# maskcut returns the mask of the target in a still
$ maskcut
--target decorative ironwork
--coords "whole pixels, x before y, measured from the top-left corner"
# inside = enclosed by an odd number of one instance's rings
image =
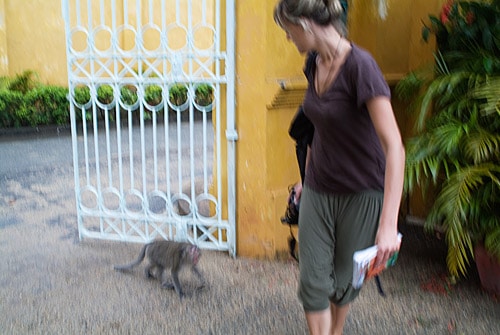
[[[80,238],[86,237],[137,242],[145,242],[157,238],[172,240],[186,240],[208,249],[226,250],[235,255],[234,174],[234,142],[237,138],[234,123],[234,0],[158,0],[61,0],[66,28],[68,73],[77,215]],[[226,133],[227,157],[222,152],[223,129]],[[222,175],[222,164],[227,164],[228,175]],[[226,8],[225,17],[220,15],[222,7]],[[202,92],[209,95],[199,99]]]

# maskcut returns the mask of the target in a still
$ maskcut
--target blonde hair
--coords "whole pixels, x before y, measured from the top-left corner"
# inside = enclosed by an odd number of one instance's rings
[[[341,35],[345,36],[347,32],[346,27],[342,19],[343,15],[343,8],[339,0],[279,0],[274,10],[274,19],[277,25],[283,28],[285,22],[304,26],[303,17],[313,21],[317,24],[323,26],[332,24]]]

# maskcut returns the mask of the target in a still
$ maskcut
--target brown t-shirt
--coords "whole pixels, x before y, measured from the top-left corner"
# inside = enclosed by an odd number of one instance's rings
[[[377,64],[370,54],[353,43],[352,50],[341,67],[336,78],[328,90],[320,98],[314,89],[315,61],[309,61],[310,66],[306,67],[305,74],[309,83],[303,103],[305,115],[314,123],[315,131],[311,147],[310,160],[306,171],[305,184],[320,193],[341,194],[355,193],[367,190],[384,190],[385,157],[366,106],[366,102],[372,98],[379,96],[385,96],[390,97],[390,90]],[[314,53],[308,57],[317,57]]]

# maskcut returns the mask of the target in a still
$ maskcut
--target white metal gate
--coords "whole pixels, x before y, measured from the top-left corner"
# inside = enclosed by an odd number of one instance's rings
[[[65,22],[75,187],[80,240],[85,237],[136,242],[145,242],[156,238],[189,241],[206,249],[226,250],[235,256],[235,187],[234,154],[237,135],[234,124],[234,0],[62,0],[62,11]]]

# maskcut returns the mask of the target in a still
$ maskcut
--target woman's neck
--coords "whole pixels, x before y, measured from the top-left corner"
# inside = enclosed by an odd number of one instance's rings
[[[341,58],[344,53],[347,43],[348,46],[348,43],[332,26],[329,30],[326,26],[325,28],[319,30],[316,36],[316,48],[315,48],[319,55],[321,61],[325,63],[331,64],[337,59]]]

